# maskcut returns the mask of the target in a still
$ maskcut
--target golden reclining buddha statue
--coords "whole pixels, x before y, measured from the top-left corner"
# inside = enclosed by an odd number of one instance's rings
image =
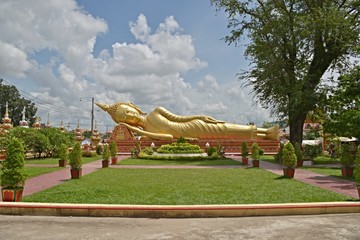
[[[99,107],[108,113],[116,123],[127,127],[127,129],[140,135],[144,138],[162,140],[169,140],[182,137],[193,140],[200,139],[258,139],[256,138],[278,140],[278,125],[267,129],[263,128],[258,128],[254,125],[242,125],[229,123],[222,121],[220,121],[208,116],[197,115],[193,116],[179,116],[174,114],[162,107],[158,107],[148,114],[142,112],[139,107],[132,103],[127,103],[119,102],[112,105],[101,103],[96,103]]]

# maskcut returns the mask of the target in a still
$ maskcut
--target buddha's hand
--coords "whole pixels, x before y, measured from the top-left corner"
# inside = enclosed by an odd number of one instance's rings
[[[126,126],[128,130],[135,132],[143,136],[145,136],[153,139],[164,140],[172,140],[173,138],[174,137],[170,134],[157,133],[151,132],[146,131],[141,129],[137,127],[132,126],[125,123],[119,123],[119,125],[121,125]]]
[[[200,139],[196,138],[193,138],[185,137],[185,140],[192,141],[196,141]]]
[[[224,121],[220,121],[213,118],[209,116],[202,116],[201,120],[202,120],[207,123],[211,123],[215,124],[220,123],[224,123]]]

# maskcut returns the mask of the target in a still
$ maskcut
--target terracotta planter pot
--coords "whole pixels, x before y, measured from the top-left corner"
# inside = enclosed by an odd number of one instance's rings
[[[297,167],[302,167],[303,165],[303,160],[297,160]]]
[[[248,165],[248,158],[246,157],[242,157],[242,165]]]
[[[67,161],[65,160],[59,160],[59,167],[66,167]]]
[[[111,159],[111,163],[112,165],[116,165],[118,161],[118,158],[116,157],[112,157]]]
[[[74,169],[70,169],[71,175],[71,179],[77,179],[81,178],[82,174],[82,168],[72,168]]]
[[[23,191],[23,187],[20,187],[16,188],[2,188],[1,190],[2,196],[2,200],[5,202],[20,202],[22,198]]]
[[[341,170],[342,170],[342,176],[345,177],[349,177],[353,176],[353,167],[345,166],[343,166]]]
[[[109,167],[109,160],[102,160],[102,167],[104,168]]]
[[[3,160],[6,158],[7,151],[5,150],[0,150],[0,159]]]
[[[252,160],[252,166],[255,167],[259,167],[259,160]]]
[[[288,178],[294,178],[295,170],[294,168],[284,168],[283,171],[285,177]]]

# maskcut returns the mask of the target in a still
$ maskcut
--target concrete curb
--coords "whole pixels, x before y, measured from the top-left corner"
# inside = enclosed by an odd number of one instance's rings
[[[272,204],[254,204],[232,205],[179,205],[175,206],[167,205],[116,205],[94,204],[68,204],[46,203],[30,203],[22,202],[18,203],[10,202],[0,202],[0,214],[5,215],[23,215],[58,216],[116,217],[132,217],[155,218],[186,218],[219,217],[238,217],[261,216],[301,215],[328,214],[351,213],[360,213],[360,202],[330,202],[308,203]]]

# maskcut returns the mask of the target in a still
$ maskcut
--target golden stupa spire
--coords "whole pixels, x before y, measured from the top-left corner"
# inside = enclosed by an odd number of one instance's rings
[[[6,133],[10,128],[14,127],[13,126],[11,122],[11,119],[9,118],[8,107],[8,102],[6,102],[5,109],[5,114],[3,119],[2,117],[2,123],[3,121],[2,127]]]

